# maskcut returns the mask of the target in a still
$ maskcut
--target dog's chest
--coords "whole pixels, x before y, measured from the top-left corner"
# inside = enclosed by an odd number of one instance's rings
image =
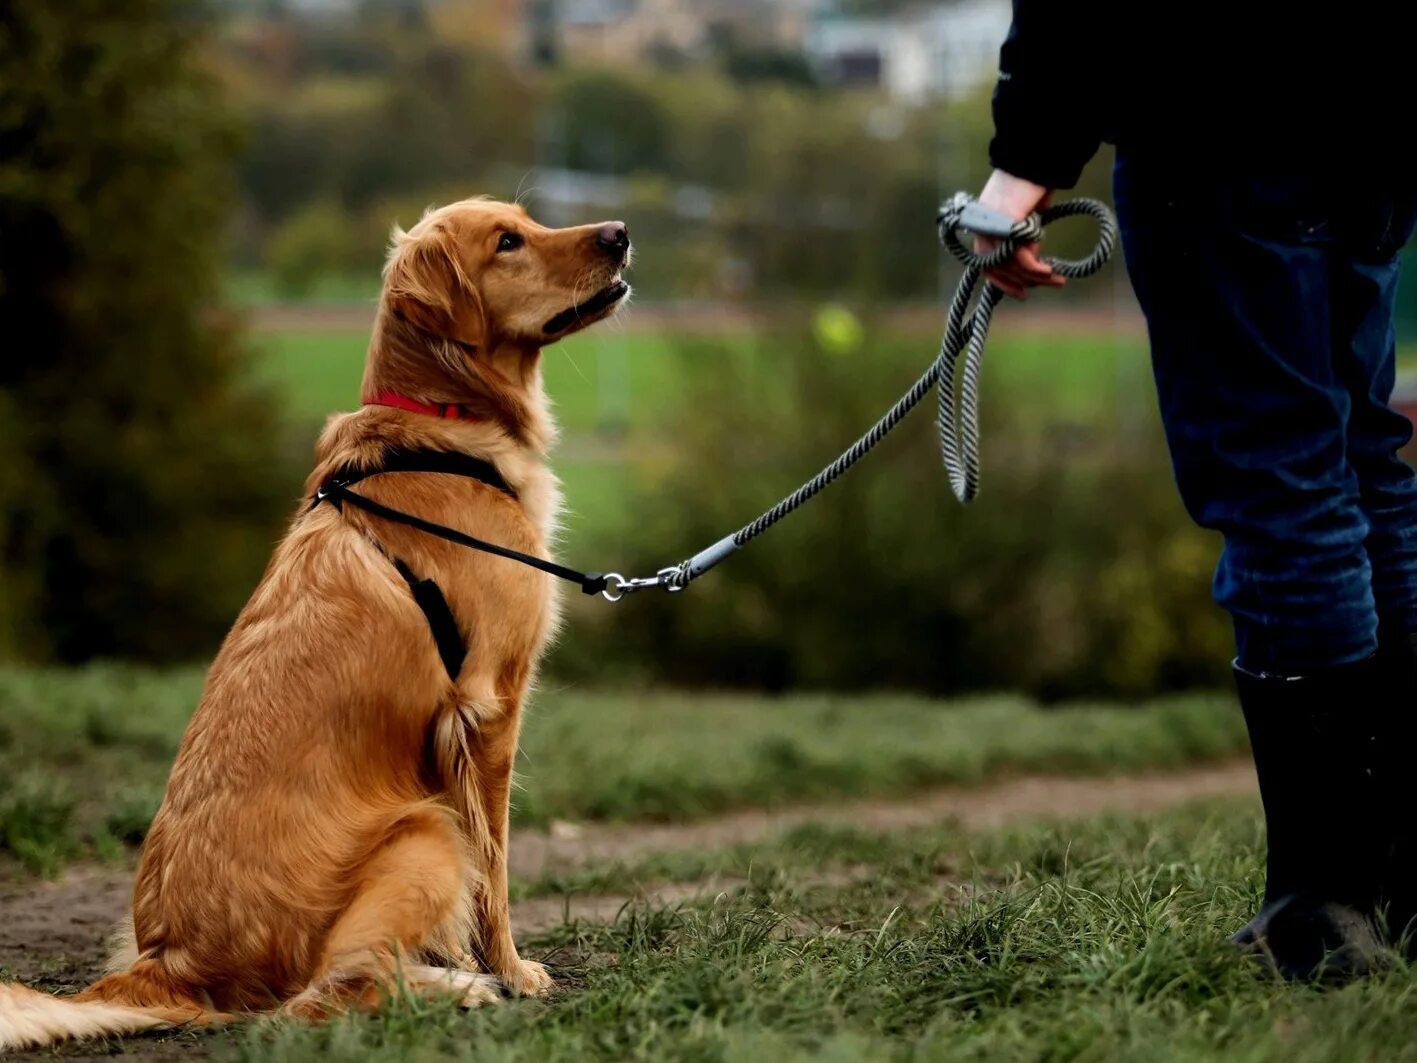
[[[458,548],[454,556],[457,563],[448,588],[450,603],[462,627],[469,633],[471,648],[497,671],[518,673],[533,670],[537,660],[559,627],[562,608],[561,581],[526,564]],[[549,470],[539,464],[532,468],[515,470],[519,475],[506,477],[516,492],[515,507],[502,498],[494,498],[495,505],[487,507],[488,491],[483,485],[466,485],[463,490],[482,494],[465,499],[468,514],[478,510],[488,519],[484,527],[469,527],[469,532],[497,544],[540,557],[551,557],[561,503],[559,484]]]

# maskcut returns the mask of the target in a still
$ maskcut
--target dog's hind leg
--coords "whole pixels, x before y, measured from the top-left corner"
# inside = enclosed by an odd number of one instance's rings
[[[428,952],[448,953],[450,936],[467,932],[467,860],[463,843],[445,810],[425,807],[400,820],[382,844],[357,872],[359,884],[351,901],[331,927],[316,974],[308,988],[286,1004],[286,1012],[316,1020],[338,1011],[377,1008],[402,986],[414,990],[453,992],[467,1005],[499,998],[499,982],[489,975],[425,966],[421,958]]]

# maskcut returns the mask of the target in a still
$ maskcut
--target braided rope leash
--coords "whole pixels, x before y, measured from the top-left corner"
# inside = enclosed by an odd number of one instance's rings
[[[978,492],[980,459],[979,402],[984,348],[993,314],[1004,293],[989,283],[974,300],[983,271],[1004,263],[1023,247],[1040,241],[1046,226],[1064,218],[1086,215],[1098,224],[1098,240],[1092,252],[1082,260],[1043,259],[1056,273],[1068,279],[1083,279],[1098,272],[1114,252],[1118,226],[1110,209],[1097,200],[1079,199],[1057,204],[1017,222],[982,206],[962,191],[944,204],[936,220],[942,243],[965,267],[949,311],[939,354],[906,393],[848,449],[804,484],[742,528],[678,564],[660,570],[654,577],[628,579],[614,572],[606,575],[610,585],[602,592],[608,601],[618,601],[625,593],[655,587],[677,592],[817,495],[877,446],[934,387],[938,392],[937,424],[942,458],[953,492],[962,504],[971,502]],[[999,241],[988,253],[974,253],[960,237],[964,231]],[[963,373],[957,373],[960,354],[964,355]]]

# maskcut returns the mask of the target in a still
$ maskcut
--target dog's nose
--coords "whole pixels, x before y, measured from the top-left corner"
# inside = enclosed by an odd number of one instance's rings
[[[623,257],[629,245],[628,229],[623,222],[616,221],[604,224],[598,230],[595,237],[597,245],[609,254]]]

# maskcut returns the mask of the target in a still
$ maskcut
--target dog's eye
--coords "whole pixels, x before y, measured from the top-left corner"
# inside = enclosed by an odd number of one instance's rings
[[[514,250],[522,246],[524,242],[523,238],[519,234],[508,232],[502,234],[497,245],[497,251],[500,253]]]

